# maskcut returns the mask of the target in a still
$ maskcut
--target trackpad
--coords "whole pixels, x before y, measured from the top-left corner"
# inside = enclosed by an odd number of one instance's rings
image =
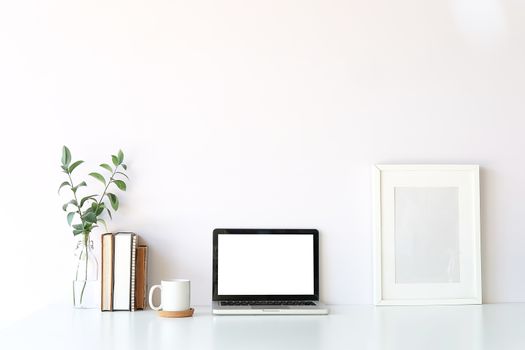
[[[272,309],[289,309],[289,306],[281,305],[254,305],[250,307],[253,309],[263,309],[267,310]]]

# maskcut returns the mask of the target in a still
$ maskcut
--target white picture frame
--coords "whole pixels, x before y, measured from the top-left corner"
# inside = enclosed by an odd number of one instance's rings
[[[392,165],[380,164],[373,167],[374,245],[374,304],[379,305],[433,305],[456,304],[482,304],[480,241],[480,208],[479,165]]]

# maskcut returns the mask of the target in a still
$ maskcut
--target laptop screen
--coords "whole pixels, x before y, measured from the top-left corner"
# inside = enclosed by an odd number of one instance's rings
[[[276,297],[289,296],[313,296],[317,294],[316,285],[317,263],[317,230],[245,230],[234,229],[230,230],[214,230],[214,296],[221,300],[225,300],[230,298],[219,298],[223,296],[244,296],[248,299],[255,296],[272,296]]]

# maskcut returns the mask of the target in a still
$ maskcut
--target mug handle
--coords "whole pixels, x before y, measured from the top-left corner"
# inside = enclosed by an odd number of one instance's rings
[[[153,294],[156,288],[162,289],[162,286],[160,285],[155,285],[151,287],[149,294],[149,304],[152,310],[158,311],[161,309],[162,305],[162,303],[158,306],[154,306],[153,303]]]

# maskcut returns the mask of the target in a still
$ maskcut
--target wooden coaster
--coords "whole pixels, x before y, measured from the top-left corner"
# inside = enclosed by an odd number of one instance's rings
[[[192,317],[195,309],[191,308],[190,309],[182,311],[164,311],[162,310],[158,311],[160,317],[173,318]]]

